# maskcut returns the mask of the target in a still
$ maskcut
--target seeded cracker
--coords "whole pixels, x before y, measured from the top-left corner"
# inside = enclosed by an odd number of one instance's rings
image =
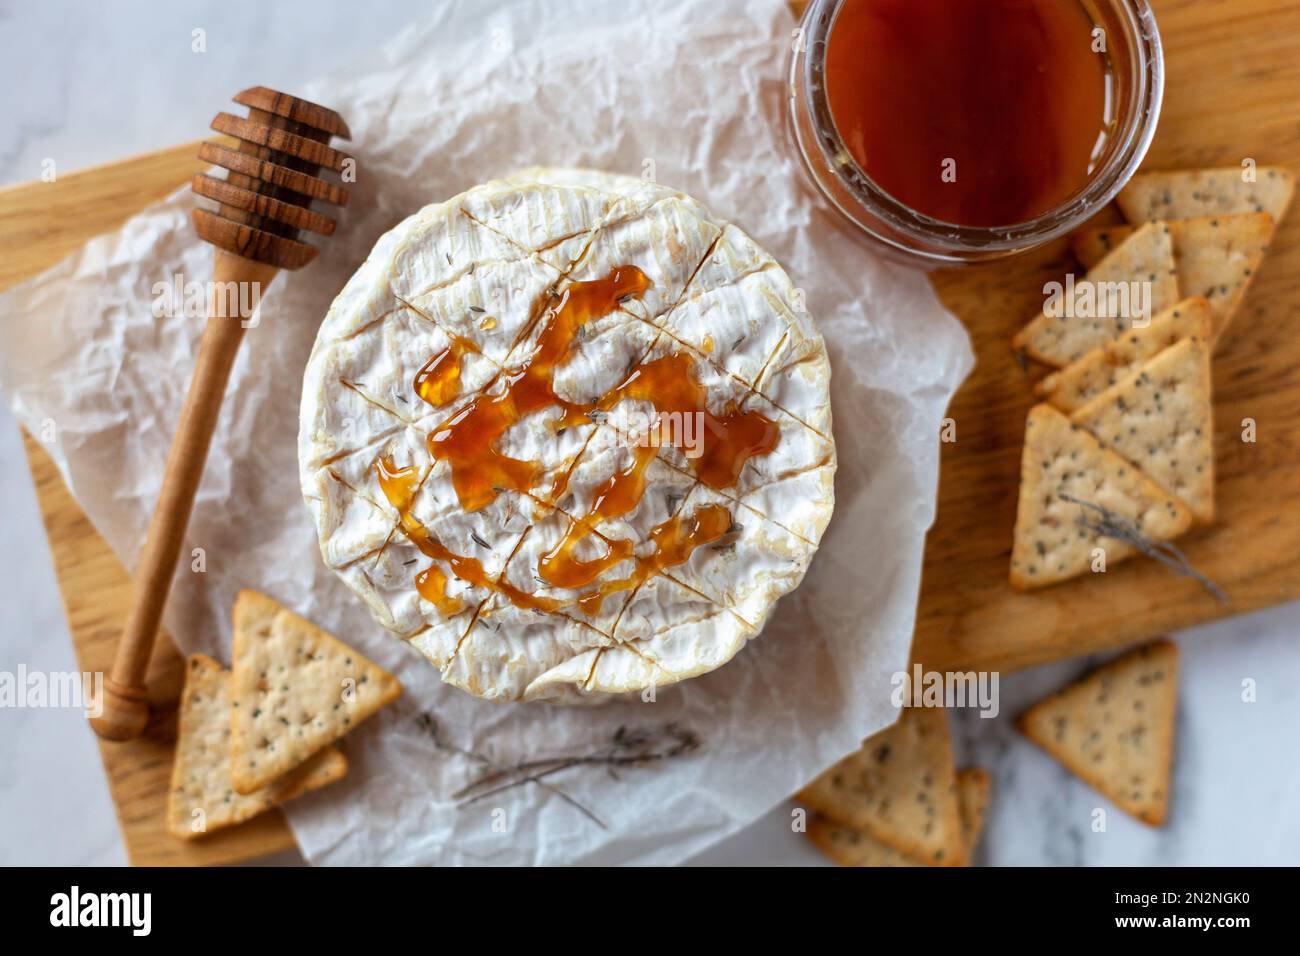
[[[1264,256],[1275,230],[1275,222],[1266,212],[1245,215],[1194,219],[1179,223],[1173,233],[1180,287],[1187,296],[1204,296],[1209,300],[1213,313],[1213,341],[1217,342],[1233,318]]]
[[[1215,342],[1231,322],[1262,261],[1275,229],[1274,221],[1266,213],[1239,215],[1169,222],[1180,291],[1186,296],[1203,296],[1210,302],[1213,316],[1212,331]],[[1077,258],[1087,267],[1105,254],[1109,245],[1122,239],[1133,226],[1119,226],[1084,230],[1074,236],[1072,247]]]
[[[1209,524],[1214,518],[1214,470],[1210,351],[1203,338],[1188,337],[1144,364],[1136,375],[1108,390],[1072,414],[1072,421],[1087,428],[1101,444],[1137,466],[1156,483],[1188,505],[1198,521]]]
[[[795,798],[837,823],[858,829],[897,851],[935,866],[963,866],[967,856],[961,828],[956,781],[945,711],[936,707],[904,709],[898,721],[865,742],[862,748],[822,773]]]
[[[1087,227],[1074,233],[1071,238],[1071,252],[1085,269],[1092,269],[1133,233],[1137,227],[1130,225],[1114,225],[1110,226]]]
[[[1211,313],[1208,301],[1202,298],[1186,299],[1155,317],[1148,327],[1131,329],[1121,337],[1089,353],[1077,362],[1044,378],[1035,388],[1036,394],[1064,412],[1069,413],[1084,405],[1107,389],[1125,380],[1137,371],[1142,363],[1182,339],[1194,334],[1208,341],[1211,325]]]
[[[240,592],[234,610],[232,697],[232,774],[235,790],[247,794],[282,776],[400,695],[402,687],[392,675],[327,633],[260,594],[247,590]]]
[[[837,824],[822,816],[814,816],[809,822],[808,837],[826,856],[839,865],[857,867],[915,867],[923,864],[858,830]],[[979,840],[990,796],[991,782],[987,772],[980,768],[968,768],[957,773],[958,800],[963,842],[969,860]]]
[[[1123,541],[1099,535],[1078,523],[1090,516],[1080,501],[1096,505],[1130,521],[1150,540],[1165,541],[1175,538],[1192,524],[1191,510],[1118,455],[1103,448],[1087,430],[1076,425],[1053,407],[1040,403],[1029,412],[1021,465],[1021,482],[1011,561],[1010,584],[1023,590],[1049,585],[1092,570],[1095,548],[1103,548],[1107,566],[1130,556],[1135,549]]]
[[[1280,223],[1294,194],[1295,178],[1291,171],[1278,167],[1263,167],[1255,169],[1255,182],[1244,182],[1241,166],[1216,169],[1139,173],[1116,199],[1129,222],[1137,223],[1158,220],[1177,220],[1255,212],[1267,213]]]
[[[1140,821],[1159,827],[1165,820],[1172,757],[1177,675],[1177,646],[1164,639],[1137,649],[1108,663],[1029,709],[1016,720],[1018,729],[1066,767]]]
[[[1078,287],[1089,284],[1098,291],[1097,300],[1107,299],[1104,290],[1116,283],[1148,283],[1150,291],[1150,309],[1139,314],[1145,316],[1154,315],[1173,305],[1179,298],[1172,243],[1167,226],[1163,223],[1151,223],[1140,228],[1080,280]],[[1140,316],[1134,307],[1127,316],[1072,315],[1065,311],[1059,316],[1049,316],[1045,311],[1023,328],[1013,339],[1013,348],[1045,364],[1060,368],[1076,361],[1088,352],[1119,336]]]
[[[230,674],[210,657],[197,653],[188,659],[185,686],[179,707],[179,728],[168,803],[168,829],[177,837],[188,840],[247,820],[278,804],[342,778],[348,769],[346,759],[337,748],[327,747],[278,780],[245,796],[235,791],[231,783]],[[195,830],[195,822],[201,822],[201,829]],[[203,811],[197,819],[194,810]]]

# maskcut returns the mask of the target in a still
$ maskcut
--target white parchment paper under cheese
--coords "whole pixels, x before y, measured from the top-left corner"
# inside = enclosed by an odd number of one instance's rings
[[[925,533],[934,516],[940,419],[973,360],[965,330],[939,304],[923,275],[881,262],[816,199],[805,181],[784,124],[785,63],[795,23],[783,0],[653,0],[647,3],[556,1],[505,6],[458,3],[408,30],[374,57],[295,93],[338,109],[352,127],[359,174],[338,230],[309,268],[276,277],[236,365],[183,553],[202,556],[205,571],[183,558],[165,621],[181,648],[229,660],[231,607],[238,588],[261,589],[364,651],[400,676],[407,695],[343,741],[352,768],[345,781],[291,805],[288,816],[305,856],[318,863],[670,863],[684,859],[758,817],[891,719],[890,676],[907,665]],[[298,486],[296,443],[301,376],[318,325],[331,301],[381,233],[422,206],[531,164],[592,167],[653,178],[692,194],[772,252],[799,286],[830,350],[837,468],[835,515],[802,587],[782,600],[766,630],[721,671],[659,692],[656,699],[591,708],[489,704],[442,685],[435,670],[374,623],[367,608],[324,566]],[[201,318],[154,316],[157,283],[208,281],[212,255],[191,230],[187,189],[152,207],[49,271],[0,296],[0,381],[22,423],[46,444],[83,508],[128,567],[139,555],[202,327]],[[604,828],[545,788],[528,784],[464,808],[452,796],[480,771],[471,760],[437,747],[417,718],[432,713],[448,743],[502,763],[599,749],[618,731],[675,723],[698,734],[703,746],[692,756],[609,774],[602,768],[572,769],[548,779],[601,819]],[[224,105],[194,104],[197,117]]]

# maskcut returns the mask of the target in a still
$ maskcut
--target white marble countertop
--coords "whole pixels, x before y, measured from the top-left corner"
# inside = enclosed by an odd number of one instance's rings
[[[1070,661],[1003,677],[1000,716],[986,721],[973,712],[960,713],[953,722],[959,762],[989,768],[995,795],[977,862],[1007,865],[1200,864],[1293,864],[1300,860],[1300,819],[1294,811],[1300,788],[1300,750],[1292,729],[1300,725],[1300,605],[1288,605],[1179,634],[1182,656],[1175,767],[1168,824],[1154,831],[1112,810],[1106,833],[1091,832],[1090,812],[1105,801],[1014,732],[1010,720],[1018,710],[1086,668],[1086,661]],[[48,0],[40,4],[0,3],[0,117],[0,185],[38,178],[48,158],[62,172],[201,137],[204,118],[225,106],[231,93],[254,83],[292,90],[338,63],[379,45],[428,6],[417,2],[370,0],[360,17],[354,4],[214,0],[186,3],[90,4]],[[92,734],[77,710],[0,710],[0,864],[124,864],[125,857]],[[17,426],[7,408],[0,411],[0,669],[74,670],[73,653]],[[790,830],[790,807],[784,806],[698,858],[711,864],[819,864],[820,856]],[[1243,679],[1257,682],[1257,702],[1241,701]],[[202,30],[207,52],[193,52],[194,30]]]

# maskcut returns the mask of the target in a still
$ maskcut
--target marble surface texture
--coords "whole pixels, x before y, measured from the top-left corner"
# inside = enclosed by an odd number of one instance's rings
[[[1174,779],[1168,824],[1154,831],[1111,809],[1106,833],[1093,833],[1091,811],[1108,804],[1014,732],[1011,719],[1018,710],[1088,667],[1084,660],[1064,662],[1002,677],[1000,716],[991,720],[963,711],[952,721],[959,763],[984,765],[994,777],[994,800],[976,862],[1001,865],[1202,864],[1293,864],[1300,860],[1300,752],[1293,729],[1300,724],[1300,605],[1287,605],[1176,635],[1183,652]],[[36,5],[10,1],[0,6],[0,185],[37,178],[49,158],[61,172],[200,137],[205,117],[223,107],[232,92],[254,82],[289,90],[386,40],[425,8],[423,3],[371,0],[367,4],[230,0],[185,3],[90,4],[50,0]],[[77,710],[0,710],[0,864],[119,864],[126,860],[91,733]],[[0,415],[0,669],[73,670],[73,654],[17,426],[6,407]],[[791,828],[788,804],[697,859],[706,864],[820,864],[822,859]],[[1242,702],[1242,680],[1256,681],[1257,701]],[[206,53],[192,52],[194,30],[205,30]]]

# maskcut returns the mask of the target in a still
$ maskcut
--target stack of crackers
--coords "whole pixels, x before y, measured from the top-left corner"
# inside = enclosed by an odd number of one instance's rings
[[[980,834],[992,790],[989,775],[980,768],[955,771],[945,710],[937,708],[908,708],[896,723],[867,740],[860,749],[824,772],[795,797],[817,814],[808,822],[807,837],[832,860],[843,866],[963,866],[968,864]]]
[[[178,838],[191,839],[244,821],[293,798],[344,777],[348,761],[332,744],[362,721],[401,695],[402,688],[395,677],[329,634],[259,593],[243,590],[236,600],[231,671],[201,653],[188,658],[168,808],[168,827]]]
[[[815,814],[808,822],[807,837],[831,860],[842,866],[968,866],[979,839],[991,797],[990,775],[980,767],[955,771],[945,710],[938,708],[905,708],[897,723],[867,740],[860,749],[825,771],[795,797]],[[1017,730],[1137,820],[1158,827],[1166,819],[1174,745],[1178,652],[1172,641],[1160,640],[1120,655],[1028,709],[1016,719]]]
[[[1167,542],[1214,517],[1214,472],[1211,356],[1234,317],[1294,192],[1294,175],[1277,167],[1144,174],[1136,177],[1117,199],[1129,225],[1088,229],[1075,236],[1073,250],[1090,271],[1077,288],[1100,302],[1115,290],[1141,283],[1150,301],[1116,316],[1097,309],[1046,309],[1016,335],[1013,343],[1019,352],[1054,369],[1035,389],[1044,402],[1032,408],[1027,421],[1010,577],[1013,586],[1026,589],[1052,584],[1124,559],[1148,543]]]

